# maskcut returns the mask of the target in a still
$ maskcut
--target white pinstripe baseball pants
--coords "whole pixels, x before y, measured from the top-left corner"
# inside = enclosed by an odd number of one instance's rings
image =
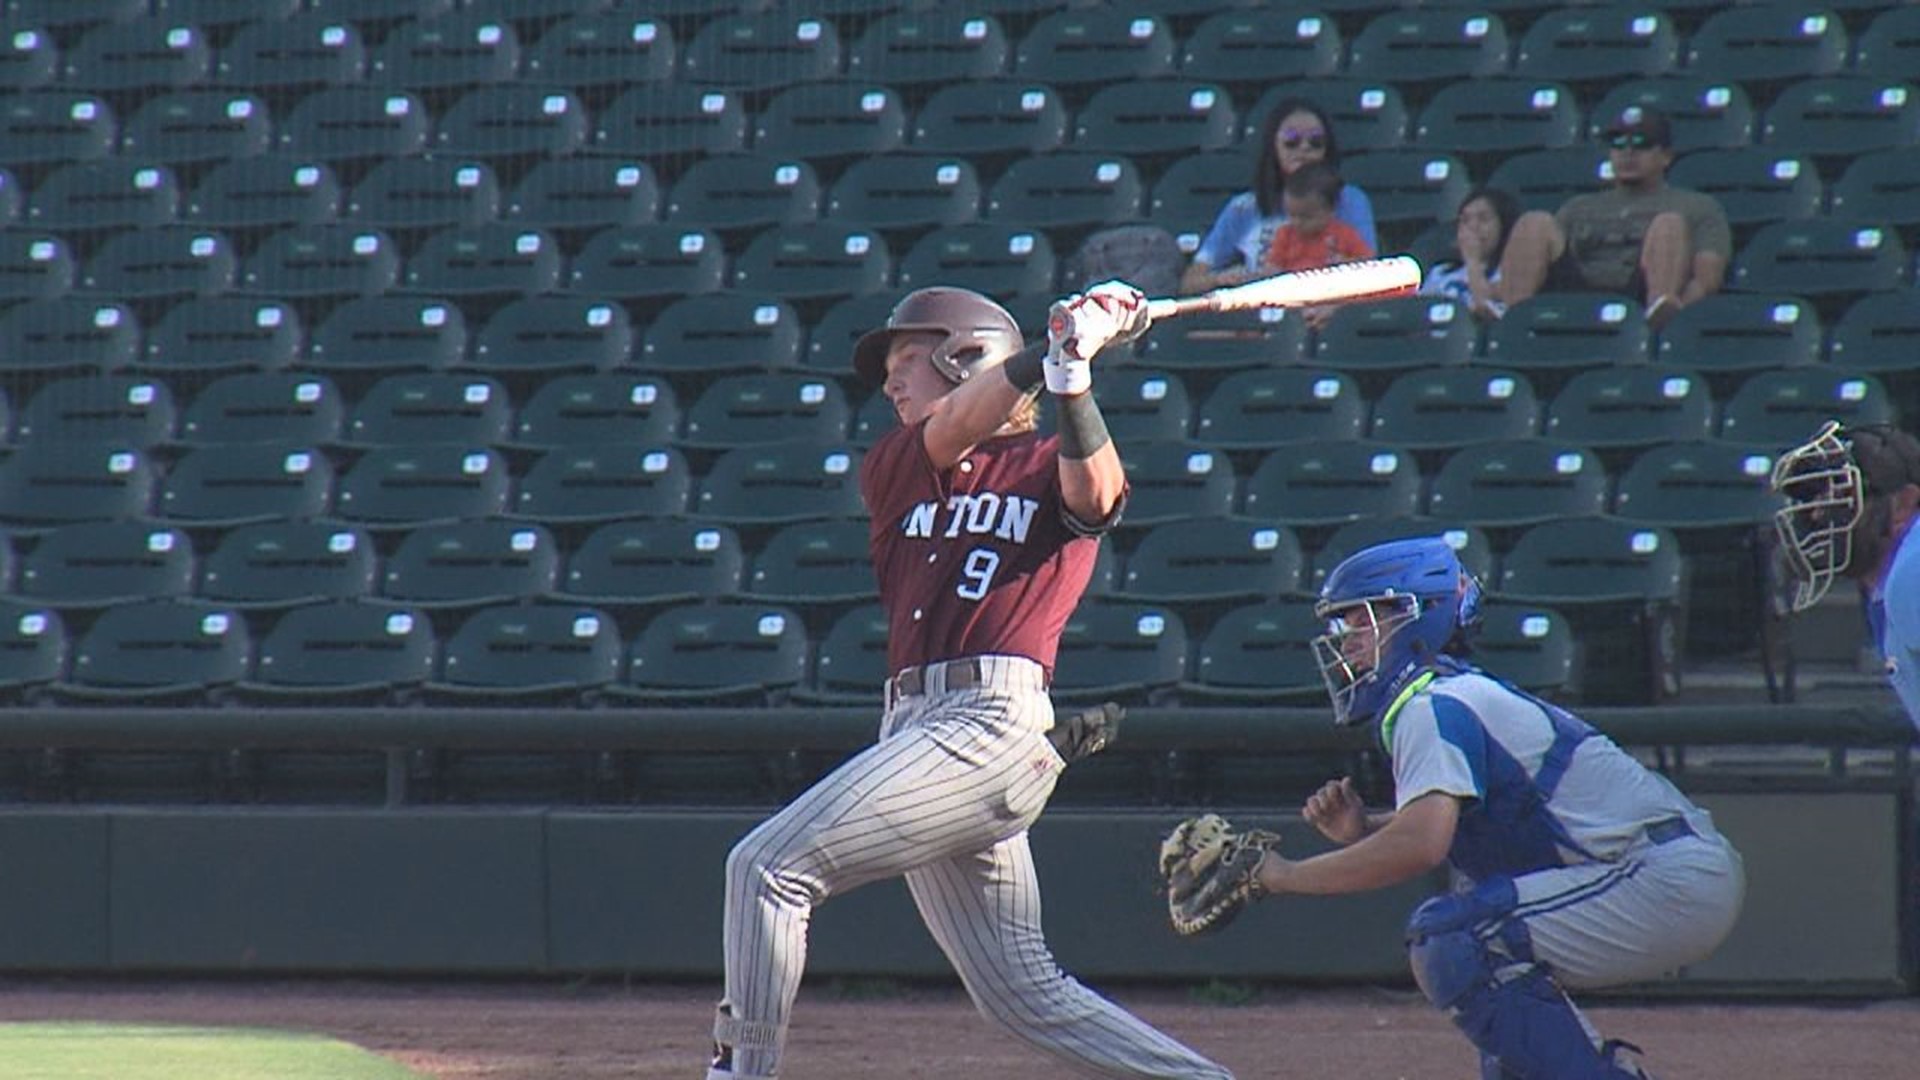
[[[1057,967],[1042,934],[1040,897],[1026,831],[1042,811],[1063,765],[1044,734],[1054,715],[1039,665],[1023,658],[983,657],[981,686],[948,691],[938,664],[928,670],[926,693],[890,703],[876,744],[849,760],[736,844],[727,861],[725,929],[726,1011],[716,1024],[716,1040],[732,1045],[734,1078],[775,1076],[804,965],[811,909],[831,896],[874,880],[903,874],[923,919],[983,1016],[1084,1075],[1110,1078],[1230,1080],[1230,1074],[1067,976]]]

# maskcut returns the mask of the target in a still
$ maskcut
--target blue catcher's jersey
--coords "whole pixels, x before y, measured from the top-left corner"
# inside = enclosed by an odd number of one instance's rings
[[[1473,879],[1522,874],[1552,867],[1618,859],[1653,823],[1682,816],[1705,822],[1705,815],[1663,777],[1645,767],[1579,718],[1465,665],[1449,663],[1390,716],[1385,735],[1392,760],[1398,809],[1427,794],[1441,792],[1465,800],[1448,861]]]
[[[1884,578],[1869,598],[1869,614],[1878,647],[1885,661],[1888,676],[1910,719],[1920,728],[1920,518],[1910,525],[1901,540]]]

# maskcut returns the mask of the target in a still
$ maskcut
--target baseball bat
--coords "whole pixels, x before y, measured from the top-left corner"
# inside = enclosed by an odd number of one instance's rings
[[[1297,307],[1391,297],[1415,292],[1423,276],[1419,262],[1409,255],[1396,255],[1270,276],[1188,297],[1149,299],[1148,312],[1151,322],[1193,313],[1228,312],[1271,307]]]

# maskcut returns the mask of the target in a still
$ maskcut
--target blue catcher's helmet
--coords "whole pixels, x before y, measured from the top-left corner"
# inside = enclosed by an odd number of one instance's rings
[[[1336,722],[1344,725],[1367,721],[1383,712],[1407,681],[1431,663],[1459,631],[1475,626],[1480,616],[1480,587],[1444,539],[1436,536],[1391,541],[1366,548],[1344,559],[1327,577],[1316,605],[1316,616],[1327,621],[1328,633],[1314,639],[1313,648],[1333,704]]]

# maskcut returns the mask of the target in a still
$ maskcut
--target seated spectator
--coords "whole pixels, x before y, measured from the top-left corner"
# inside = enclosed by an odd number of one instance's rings
[[[1337,171],[1323,162],[1304,165],[1285,180],[1282,205],[1287,220],[1275,229],[1264,262],[1272,273],[1314,269],[1374,257],[1374,248],[1351,225],[1336,218],[1336,210],[1344,184]]]
[[[1420,289],[1421,294],[1446,297],[1466,306],[1477,318],[1489,320],[1503,316],[1507,306],[1496,294],[1501,277],[1500,266],[1511,228],[1522,213],[1518,199],[1506,190],[1482,187],[1467,193],[1456,212],[1456,259],[1436,262],[1430,269]]]
[[[1287,219],[1283,202],[1285,179],[1307,164],[1322,162],[1337,170],[1339,166],[1338,147],[1332,125],[1319,107],[1303,98],[1287,98],[1278,103],[1267,116],[1255,145],[1260,148],[1252,189],[1229,198],[1199,246],[1181,281],[1182,292],[1195,293],[1244,281],[1268,272],[1263,264],[1275,230]],[[1378,243],[1371,204],[1364,190],[1347,183],[1341,191],[1335,213],[1376,250]]]
[[[1625,109],[1605,130],[1612,175],[1611,188],[1571,198],[1554,214],[1530,210],[1515,222],[1500,267],[1499,298],[1512,305],[1543,291],[1605,290],[1634,296],[1645,305],[1648,321],[1658,330],[1682,307],[1720,290],[1732,254],[1731,232],[1723,209],[1709,195],[1668,185],[1665,176],[1673,160],[1670,121],[1657,110],[1635,106]]]

